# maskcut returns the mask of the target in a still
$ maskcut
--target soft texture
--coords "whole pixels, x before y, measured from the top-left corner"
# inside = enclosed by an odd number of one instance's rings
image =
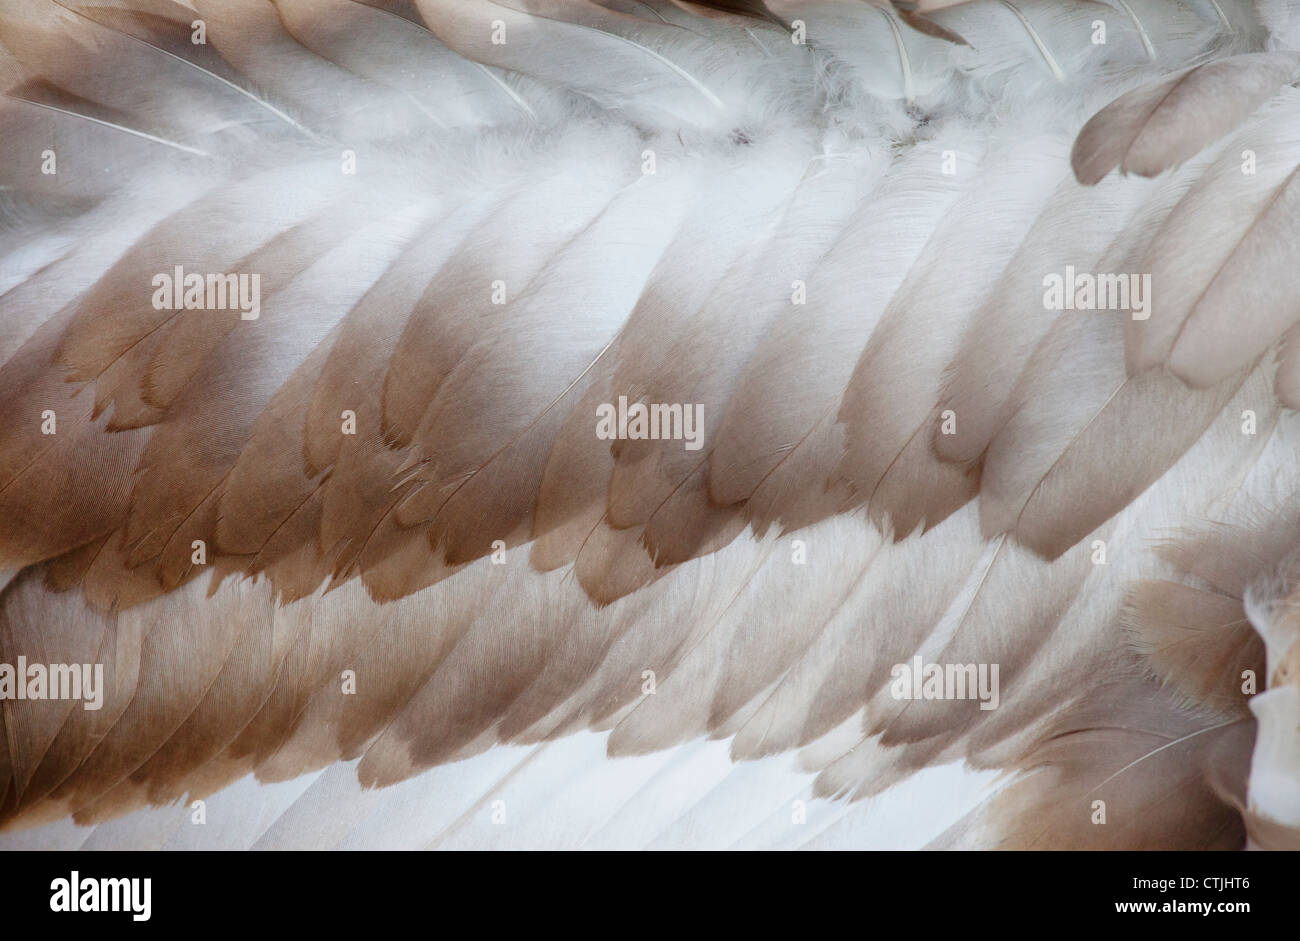
[[[1296,170],[1300,154],[1296,3],[1220,0],[676,3],[653,0],[23,0],[0,9],[0,580],[0,662],[103,662],[108,690],[99,712],[68,702],[0,702],[0,846],[908,845],[1133,848],[1282,845],[1295,840],[1296,720],[1293,619],[1276,616],[1297,538]],[[890,668],[919,654],[926,662],[999,664],[1001,704],[893,698]],[[1043,278],[1066,271],[1151,275],[1151,318],[1116,310],[1045,310]],[[596,437],[597,406],[619,401],[700,405],[704,445]],[[260,311],[155,308],[153,277],[185,272],[260,274]],[[477,827],[499,798],[520,809],[504,828]],[[189,804],[202,797],[223,810],[191,832]],[[797,831],[791,801],[814,805],[815,832]],[[903,834],[880,830],[879,814],[910,812]]]

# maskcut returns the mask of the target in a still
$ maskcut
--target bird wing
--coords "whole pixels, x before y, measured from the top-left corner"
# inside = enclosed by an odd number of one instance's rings
[[[32,698],[0,702],[0,814],[7,827],[102,825],[104,845],[185,844],[174,807],[130,832],[116,818],[183,799],[223,801],[232,846],[391,840],[419,794],[447,798],[414,828],[434,845],[487,844],[479,812],[526,779],[539,843],[787,842],[790,792],[822,808],[826,846],[887,839],[848,809],[963,764],[980,783],[1003,771],[991,800],[922,796],[947,811],[935,845],[1227,848],[1300,823],[1246,788],[1260,707],[1243,675],[1294,683],[1272,667],[1246,613],[1288,593],[1297,463],[1293,184],[1300,126],[1292,3],[1231,2],[668,3],[657,0],[23,0],[1,11],[0,521],[0,662],[102,663],[103,708]],[[900,696],[898,682],[912,662],[995,670],[999,702]],[[1050,277],[1073,272],[1133,290],[1126,304],[1046,300]],[[628,434],[628,406],[660,406],[663,436]],[[1263,762],[1295,778],[1284,734]],[[575,793],[605,795],[581,825]]]

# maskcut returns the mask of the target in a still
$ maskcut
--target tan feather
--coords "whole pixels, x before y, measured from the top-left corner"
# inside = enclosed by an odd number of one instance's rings
[[[1098,182],[1117,166],[1122,173],[1151,177],[1177,166],[1237,127],[1251,113],[1295,77],[1300,61],[1291,53],[1258,53],[1231,57],[1196,66],[1123,95],[1095,115],[1078,133],[1071,159],[1077,178],[1087,186]]]
[[[996,284],[1000,266],[981,264],[984,251],[1012,252],[1060,181],[1059,167],[1043,154],[1061,146],[1060,140],[1039,140],[1024,150],[1002,156],[988,166],[988,185],[969,190],[957,201],[883,314],[852,375],[839,410],[839,419],[847,426],[845,455],[840,470],[877,519],[899,515],[910,527],[923,520],[933,526],[972,494],[972,485],[965,471],[937,460],[930,443],[935,421],[943,421],[935,405],[943,372],[956,350],[955,334]],[[997,228],[967,226],[966,219],[990,217],[982,201],[998,191],[996,180],[1004,173],[1018,177],[1026,195],[1013,212],[996,213]],[[902,536],[911,530],[897,525],[894,534]]]
[[[1219,382],[1253,360],[1282,334],[1295,318],[1287,296],[1250,281],[1264,277],[1262,269],[1287,250],[1285,242],[1268,242],[1288,226],[1287,206],[1294,196],[1293,128],[1285,116],[1296,108],[1297,94],[1285,94],[1225,147],[1225,151],[1174,209],[1155,238],[1139,270],[1150,273],[1152,294],[1158,299],[1148,320],[1132,321],[1127,328],[1126,351],[1130,371],[1138,374],[1168,362],[1176,375],[1202,388]],[[1254,151],[1258,173],[1241,173],[1241,151]],[[1218,221],[1212,234],[1206,230],[1201,220],[1212,211]],[[1238,294],[1244,291],[1252,304],[1235,314]],[[1250,328],[1236,329],[1241,317]]]

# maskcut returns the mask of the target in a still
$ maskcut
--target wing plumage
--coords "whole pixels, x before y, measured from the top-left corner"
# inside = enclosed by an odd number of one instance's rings
[[[546,845],[694,844],[711,806],[725,818],[706,843],[782,845],[790,792],[828,808],[813,845],[852,843],[875,831],[842,808],[965,766],[1014,772],[990,801],[957,800],[925,836],[940,845],[1137,847],[1285,845],[1299,823],[1280,783],[1295,777],[1293,635],[1281,604],[1295,533],[1295,297],[1296,56],[1275,3],[792,3],[530,0],[25,0],[0,13],[0,250],[0,661],[103,662],[105,706],[0,702],[0,818],[16,830],[69,817],[120,844],[137,845],[116,819],[144,807],[233,793],[266,811],[225,831],[237,845],[406,844],[379,811],[420,816],[429,845],[495,840],[467,824],[489,798],[461,801],[450,818],[410,807],[423,786],[491,796],[528,780],[558,817],[517,838]],[[1045,275],[1150,273],[1151,317],[1045,305]],[[896,697],[894,665],[927,662],[1000,666],[1001,704]],[[596,434],[598,407],[623,401],[699,408],[702,448],[677,438],[606,440]],[[259,307],[206,308],[207,275],[258,275]],[[565,831],[566,774],[621,798]],[[193,303],[158,302],[156,277],[200,275]],[[311,820],[346,792],[348,818],[313,836]],[[593,741],[634,773],[587,768]],[[694,810],[663,793],[708,779]],[[1242,670],[1266,677],[1255,700],[1242,692]],[[154,810],[160,843],[186,843]],[[1089,819],[1097,799],[1109,804],[1108,827]]]

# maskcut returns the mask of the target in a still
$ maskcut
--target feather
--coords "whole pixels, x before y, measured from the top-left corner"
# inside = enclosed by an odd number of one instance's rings
[[[1061,362],[1073,363],[1087,375],[1095,362],[1084,351],[1099,350],[1095,365],[1109,373],[1111,353],[1102,352],[1115,337],[1111,315],[1089,310],[1061,312],[1050,322],[1007,398],[1002,401],[1002,414],[995,418],[984,409],[966,409],[967,419],[985,417],[985,436],[968,434],[977,421],[961,423],[953,436],[935,436],[935,450],[947,459],[962,458],[961,444],[976,441],[963,453],[982,457],[981,512],[987,532],[1000,532],[1012,526],[1033,483],[1035,470],[1040,473],[1048,466],[1035,460],[1051,453],[1049,448],[1039,449],[1066,425],[1059,419],[1086,405],[1071,386],[1055,381]],[[1124,228],[1091,266],[1102,272],[1127,271],[1137,266],[1147,245],[1174,206],[1207,164],[1197,161],[1183,168],[1149,194],[1145,202],[1127,218]],[[950,395],[952,406],[973,400]],[[998,426],[991,440],[985,440],[989,424]],[[1058,277],[1064,268],[1053,266]],[[1111,338],[1098,344],[1100,337]]]
[[[382,271],[428,207],[418,203],[389,215],[383,215],[331,250],[290,283],[277,308],[282,317],[247,321],[225,341],[227,351],[211,360],[196,376],[183,400],[171,409],[168,421],[153,434],[134,485],[126,538],[132,545],[131,564],[141,564],[172,548],[157,564],[165,564],[177,553],[187,568],[192,538],[212,539],[205,522],[197,534],[178,531],[208,500],[212,514],[226,475],[245,444],[258,414],[298,363],[294,355],[303,356],[302,336],[312,338],[305,348],[312,349]],[[329,277],[338,287],[330,293],[332,304],[319,304],[311,294]],[[173,454],[184,455],[182,472],[162,456]],[[228,363],[244,363],[245,373],[224,368]]]
[[[318,129],[327,127],[334,138],[370,140],[389,131],[394,127],[428,120],[411,98],[349,72],[346,68],[318,55],[298,43],[286,27],[274,5],[264,0],[194,0],[192,6],[206,26],[206,39],[228,65],[237,71],[248,85],[265,90],[265,96],[278,102],[277,108],[292,116],[293,123],[307,130],[314,141],[320,140]],[[359,100],[368,100],[370,108],[355,107]]]
[[[1243,845],[1244,831],[1239,814],[1204,783],[1208,768],[1203,751],[1249,733],[1241,724],[1206,724],[1183,720],[1174,724],[1138,683],[1120,681],[1099,691],[1093,702],[1106,702],[1105,713],[1124,717],[1101,719],[1101,709],[1085,706],[1045,738],[1043,746],[1024,760],[1025,774],[976,814],[986,840],[996,832],[996,845],[1004,849],[1033,849],[1063,843],[1093,849],[1195,847],[1207,849],[1235,849]],[[1170,839],[1184,813],[1193,813],[1202,824],[1194,840],[1181,842]],[[1108,827],[1093,825],[1090,810],[1098,799],[1105,803]],[[942,838],[937,846],[957,849],[969,844]],[[1073,807],[1077,812],[1059,817],[1052,808]]]
[[[38,79],[10,89],[6,92],[6,97],[59,114],[90,122],[94,124],[199,157],[209,157],[207,152],[147,131],[130,126],[130,117],[109,108],[67,92],[47,81]]]
[[[620,168],[609,168],[601,177],[579,182],[569,179],[561,189],[558,168],[564,153],[554,155],[543,177],[550,184],[517,194],[503,204],[506,211],[486,220],[466,237],[466,243],[453,265],[449,265],[403,330],[385,380],[383,406],[383,428],[386,441],[407,448],[413,443],[425,412],[441,384],[472,347],[478,321],[488,321],[502,305],[493,301],[517,298],[555,252],[594,218],[625,179]],[[485,242],[493,243],[508,234],[512,248],[496,264],[487,265],[472,248]],[[480,312],[478,318],[467,318],[467,303]]]
[[[1293,655],[1274,638],[1290,589],[1254,587],[1294,549],[1296,421],[1271,398],[1272,346],[1290,327],[1282,287],[1247,314],[1260,335],[1224,345],[1235,365],[1186,388],[1180,342],[1221,328],[1193,316],[1170,326],[1152,369],[1129,373],[1121,349],[1141,328],[1094,310],[1027,315],[1045,266],[1162,271],[1152,325],[1179,275],[1189,312],[1219,269],[1281,282],[1288,231],[1260,208],[1287,184],[1290,89],[1245,118],[1219,160],[1206,148],[1162,181],[1075,185],[1067,151],[1078,127],[1106,101],[1190,67],[1286,47],[1284,28],[1265,38],[1251,3],[1006,4],[727,4],[729,11],[648,0],[275,0],[106,0],[77,7],[27,0],[0,16],[0,80],[44,83],[119,113],[123,125],[207,151],[207,159],[29,102],[0,102],[7,156],[0,257],[0,660],[103,661],[108,679],[102,711],[31,702],[1,709],[0,814],[4,846],[281,846],[878,845],[1221,846],[1288,841],[1287,737],[1264,739],[1251,792],[1252,715],[1285,732]],[[152,279],[175,269],[262,275],[260,316],[152,304]],[[597,437],[597,407],[619,400],[703,405],[702,445]],[[1001,667],[1001,702],[898,699],[890,677],[914,658]],[[1270,688],[1246,715],[1229,675],[1261,649],[1240,619],[1261,624]],[[184,827],[172,806],[183,795],[210,800],[219,827]],[[66,179],[30,167],[52,134],[72,172]],[[169,48],[193,17],[207,23],[209,49]],[[1239,143],[1260,157],[1257,177],[1230,180]],[[513,828],[479,826],[497,795],[510,802]],[[1118,37],[1103,46],[1079,40],[1099,15]],[[1110,828],[1085,820],[1093,794],[1110,804]],[[790,795],[808,804],[810,828],[788,826]],[[43,435],[35,416],[55,408],[59,434]],[[1277,388],[1288,389],[1289,349],[1280,349]],[[935,433],[947,409],[960,433]]]
[[[1104,512],[1118,507],[1138,491],[1121,489],[1121,480],[1128,478],[1128,487],[1143,487],[1177,459],[1226,402],[1233,384],[1189,396],[1172,377],[1155,374],[1140,378],[1126,377],[1116,364],[1121,327],[1111,313],[1087,311],[1065,315],[1034,359],[1016,394],[1017,411],[994,439],[985,458],[981,512],[987,532],[1014,531],[1038,550],[1055,554],[1100,523]],[[1026,521],[1036,515],[1030,504],[1045,498],[1042,490],[1054,475],[1096,472],[1105,466],[1109,482],[1089,491],[1095,496],[1112,493],[1109,502],[1073,508],[1083,516],[1070,524],[1059,517],[1043,525],[1042,535],[1031,535]],[[1102,464],[1091,463],[1100,442],[1125,434],[1119,427],[1151,420],[1151,447],[1114,455]],[[1132,249],[1123,238],[1098,263],[1102,269],[1130,267]],[[1066,387],[1053,377],[1064,360],[1089,381]],[[1182,190],[1176,181],[1144,211],[1157,219],[1165,205]],[[1260,413],[1266,428],[1273,410],[1266,408]],[[1138,224],[1139,232],[1151,225],[1152,218]],[[1170,436],[1154,429],[1180,429]],[[1164,419],[1155,417],[1166,409],[1172,409]]]
[[[797,19],[805,24],[807,43],[816,49],[822,49],[847,65],[856,81],[872,96],[909,102],[931,95],[938,89],[949,71],[946,41],[902,25],[892,5],[864,3],[859,0],[819,0],[799,3],[784,0],[774,6],[777,15],[792,21]]]
[[[852,362],[865,344],[877,316],[914,262],[937,222],[960,192],[955,180],[933,173],[942,156],[934,147],[921,147],[889,169],[887,177],[867,197],[826,252],[804,263],[806,270],[792,272],[805,286],[807,306],[791,306],[789,315],[772,319],[761,342],[738,378],[715,437],[709,480],[711,499],[727,506],[748,499],[796,451],[824,418],[832,417],[852,370]],[[882,221],[904,213],[914,222],[906,235]],[[780,299],[790,305],[791,294],[782,278]],[[830,284],[841,286],[834,291],[823,289]]]
[[[387,276],[380,280],[341,323],[339,335],[316,381],[305,422],[303,457],[306,471],[313,477],[335,464],[350,438],[340,433],[344,410],[365,415],[357,431],[369,440],[377,424],[373,412],[363,406],[376,406],[386,363],[392,358],[398,334],[435,275],[464,235],[464,230],[478,221],[485,206],[476,205],[459,220],[439,216],[413,240]]]
[[[965,328],[961,343],[945,375],[939,407],[956,415],[955,429],[934,428],[931,435],[936,453],[945,460],[961,463],[977,461],[1008,416],[1009,401],[1018,378],[1029,365],[1038,342],[1051,331],[1057,317],[1069,315],[1045,309],[1043,272],[1093,271],[1116,230],[1125,229],[1134,205],[1141,199],[1140,191],[1118,185],[1089,192],[1070,179],[1062,183],[1045,205],[1008,264],[1000,280]],[[1000,368],[990,376],[986,364],[996,361]],[[1061,226],[1064,219],[1071,220],[1066,231]],[[1129,294],[1131,304],[1139,300]]]
[[[705,196],[694,209],[620,332],[618,364],[613,377],[614,391],[631,401],[695,404],[700,397],[704,421],[713,424],[729,390],[729,381],[744,350],[723,354],[715,374],[708,336],[714,316],[736,316],[726,296],[747,282],[746,251],[761,253],[780,224],[790,219],[791,201],[801,192],[816,192],[816,184],[806,184],[810,164],[785,147],[764,147],[730,172],[724,167],[705,172],[698,185]],[[700,460],[701,451],[687,451],[679,440],[660,445],[648,440],[622,440],[614,445],[618,465],[610,482],[609,509],[616,526],[643,523]],[[725,215],[720,209],[748,190],[763,194],[747,204],[743,215]],[[677,339],[669,345],[662,342],[667,328]],[[706,451],[711,442],[710,433],[700,439]],[[638,485],[642,475],[652,481],[647,487]],[[785,295],[785,283],[773,287]]]
[[[248,254],[250,245],[261,245],[279,229],[300,221],[336,191],[330,184],[337,184],[336,165],[311,167],[277,168],[251,177],[242,184],[217,193],[206,187],[193,194],[182,209],[161,220],[154,228],[138,237],[96,284],[94,300],[80,298],[73,321],[60,342],[58,357],[74,379],[94,380],[122,356],[131,356],[137,343],[178,315],[169,305],[158,308],[152,305],[153,279],[161,273],[173,277],[176,257],[202,257],[205,268],[217,272],[233,272],[240,259]],[[291,179],[314,178],[320,185],[295,191],[286,184]],[[266,192],[285,192],[285,198],[267,206]],[[111,305],[117,313],[115,317],[100,317],[101,304]],[[131,368],[143,372],[144,363]],[[191,261],[191,271],[201,270]]]
[[[1283,336],[1278,346],[1278,367],[1275,383],[1275,390],[1278,397],[1286,406],[1293,409],[1300,408],[1300,342],[1300,326],[1293,326]]]
[[[246,99],[300,133],[310,137],[311,133],[292,117],[245,86],[243,77],[207,42],[193,42],[191,24],[178,16],[184,16],[183,8],[175,3],[158,2],[152,5],[158,12],[93,5],[67,8],[79,15],[132,38],[156,50],[163,55],[192,68]]]
[[[628,92],[637,89],[636,107],[660,108],[698,122],[713,121],[724,108],[724,102],[710,86],[708,73],[697,75],[677,61],[703,52],[691,38],[676,36],[624,14],[613,13],[588,0],[550,0],[526,13],[497,0],[481,4],[468,0],[416,0],[421,14],[430,30],[450,48],[468,59],[567,85],[609,107],[630,108],[635,101]],[[546,56],[529,56],[529,50],[543,46],[549,51]],[[506,39],[493,39],[494,31]]]
[[[444,441],[469,422],[469,410],[485,410],[492,416],[491,435],[481,440],[463,436],[453,445],[449,441],[438,447],[433,465],[437,476],[422,470],[415,489],[398,508],[401,523],[434,520],[429,539],[435,545],[445,541],[448,562],[465,562],[489,551],[495,538],[508,538],[529,516],[546,453],[569,404],[583,395],[593,364],[604,354],[685,212],[695,181],[685,177],[673,188],[632,183],[550,260],[546,269],[511,306],[508,332],[487,329],[447,377],[427,410],[415,437],[421,442]],[[518,377],[513,371],[523,349],[546,350],[551,376]],[[644,224],[649,199],[656,205],[655,226]],[[619,273],[618,279],[592,277],[593,269]],[[512,386],[526,381],[532,401]],[[557,321],[565,325],[563,332],[554,328]]]
[[[1013,526],[1016,538],[1048,558],[1055,558],[1145,489],[1205,431],[1240,386],[1233,382],[1187,400],[1169,377],[1153,376],[1133,378],[1115,377],[1119,382],[1091,414],[1085,412],[1085,421],[1032,488]],[[1138,416],[1153,423],[1140,425],[1147,446],[1137,451],[1121,445]],[[1088,504],[1073,504],[1063,495],[1078,492],[1083,479],[1090,481]],[[1179,415],[1177,429],[1149,418],[1172,410]]]
[[[1150,272],[1153,295],[1160,299],[1149,320],[1133,321],[1127,326],[1127,355],[1130,372],[1139,373],[1166,362],[1179,378],[1202,388],[1221,381],[1250,362],[1277,339],[1295,318],[1288,299],[1259,284],[1260,268],[1272,262],[1288,242],[1270,241],[1289,224],[1288,201],[1291,197],[1294,163],[1283,156],[1292,149],[1294,95],[1284,95],[1231,144],[1173,211],[1157,235],[1140,270]],[[1192,218],[1210,206],[1220,207],[1219,223],[1212,238]],[[1249,148],[1255,155],[1257,174],[1243,174],[1240,153]],[[1241,309],[1249,327],[1240,328],[1238,316],[1227,316],[1243,296],[1250,302]]]
[[[1246,591],[1245,608],[1265,645],[1268,690],[1251,698],[1250,709],[1258,721],[1259,730],[1251,760],[1247,801],[1247,818],[1253,842],[1265,848],[1295,846],[1300,835],[1300,804],[1296,799],[1294,781],[1300,762],[1300,739],[1296,732],[1295,716],[1300,704],[1300,644],[1297,640],[1294,593],[1295,557],[1293,552],[1278,565],[1255,580]]]
[[[808,744],[858,712],[877,691],[888,685],[893,665],[903,661],[932,630],[962,588],[954,579],[925,594],[922,602],[912,592],[930,566],[941,566],[947,571],[970,569],[981,553],[972,513],[961,511],[939,524],[933,532],[944,534],[932,545],[920,533],[882,547],[844,602],[824,624],[815,625],[816,632],[803,653],[733,738],[732,753],[736,758],[749,760]]]
[[[629,381],[629,393],[643,395],[649,402],[681,402],[696,409],[699,451],[678,441],[624,443],[610,489],[610,510],[621,520],[643,518],[628,511],[624,494],[630,492],[643,501],[662,500],[647,519],[645,546],[660,563],[684,561],[734,527],[731,519],[737,511],[713,505],[709,489],[717,459],[726,459],[726,441],[720,436],[724,415],[738,395],[737,380],[752,368],[748,363],[765,332],[799,322],[788,314],[802,310],[791,304],[800,283],[810,276],[861,202],[862,191],[876,178],[860,161],[832,158],[812,164],[771,225],[771,237],[747,262],[732,265],[684,330],[683,338],[662,356],[655,374]],[[715,350],[698,331],[706,329],[746,337]],[[741,419],[730,440],[744,438],[769,422]],[[652,468],[654,476],[649,485],[639,485],[623,469],[634,462],[635,469]],[[642,307],[637,313],[659,317],[655,307]],[[638,348],[630,342],[621,347],[633,355]],[[765,284],[761,302],[755,295],[758,284]],[[648,358],[639,359],[637,371],[651,364]],[[625,368],[615,378],[622,378],[634,370]]]
[[[1172,582],[1147,582],[1138,584],[1130,600],[1127,621],[1134,634],[1134,648],[1145,656],[1159,678],[1182,695],[1186,704],[1211,710],[1222,718],[1246,715],[1249,703],[1241,692],[1241,674],[1245,669],[1261,673],[1263,648],[1258,636],[1245,617],[1240,600]]]
[[[812,597],[797,591],[805,576],[791,561],[790,538],[766,546],[760,562],[765,574],[755,575],[756,589],[739,597],[697,641],[652,697],[645,697],[619,725],[609,743],[610,752],[621,755],[644,754],[687,740],[703,727],[714,733],[752,699],[781,679],[817,632],[807,626],[825,624],[853,590],[854,583],[866,574],[880,546],[875,533],[865,539],[838,534],[836,524],[829,524],[805,534],[814,551],[830,542],[851,547],[851,551],[818,565],[827,590]],[[784,610],[781,618],[774,619],[758,616],[772,604]],[[858,527],[862,524],[846,520],[837,524]],[[777,604],[780,598],[796,601],[793,605]]]
[[[1249,114],[1274,95],[1293,78],[1300,63],[1292,54],[1260,53],[1233,57],[1200,65],[1124,95],[1095,115],[1083,128],[1076,139],[1071,159],[1077,177],[1083,184],[1095,184],[1117,166],[1121,173],[1151,177],[1175,167],[1237,127]]]
[[[555,438],[540,479],[533,518],[533,540],[530,552],[530,563],[540,572],[552,571],[577,559],[588,538],[604,518],[606,489],[614,466],[614,459],[608,444],[592,434],[591,417],[601,403],[610,401],[614,356],[607,355],[594,367],[591,383],[583,397],[570,412]]]
[[[923,523],[930,527],[974,495],[974,483],[964,470],[935,460],[930,444],[932,426],[942,420],[934,407],[943,368],[955,351],[954,335],[995,285],[1000,265],[981,264],[981,259],[1010,251],[1018,244],[1059,181],[1059,138],[1032,138],[995,160],[987,156],[981,184],[965,191],[953,205],[883,313],[854,370],[839,409],[839,420],[846,425],[845,453],[838,471],[856,488],[857,497],[877,519],[891,518],[897,536]],[[997,218],[996,229],[984,225],[977,233],[966,220]],[[1017,194],[1014,207],[1008,206],[1006,194],[1014,178]],[[934,286],[941,281],[949,288],[942,294]]]
[[[93,400],[82,389],[65,382],[57,370],[51,368],[56,338],[69,319],[66,313],[45,323],[6,366],[3,413],[5,431],[0,456],[0,508],[16,525],[4,532],[3,559],[29,565],[37,557],[59,555],[107,533],[111,520],[120,517],[130,485],[130,474],[148,437],[132,433],[108,437],[92,425]],[[52,480],[72,489],[68,494],[48,488]],[[80,454],[78,461],[67,460],[68,454]],[[98,500],[90,496],[98,488]]]
[[[246,314],[261,315],[256,311],[245,311],[239,305],[245,300],[242,294],[226,313],[204,309],[178,311],[158,333],[157,340],[137,381],[145,404],[166,411],[182,396],[200,369],[238,327],[247,321]],[[268,296],[301,274],[333,247],[339,237],[357,218],[360,208],[355,201],[345,197],[327,208],[281,232],[233,266],[235,271],[253,273],[268,279],[266,285]]]
[[[425,29],[415,13],[415,19],[355,0],[276,0],[276,8],[288,31],[308,49],[362,77],[394,88],[416,101],[421,112],[438,127],[453,127],[496,122],[506,119],[502,105],[535,117],[535,112],[504,78],[486,67],[466,61],[445,48]],[[369,51],[373,43],[385,49],[384,57],[373,57]]]
[[[967,41],[959,35],[923,15],[899,6],[895,2],[895,9],[901,21],[919,32],[957,45],[968,46]]]
[[[968,49],[958,49],[956,59],[963,70],[980,74],[996,74],[1017,65],[1024,68],[1026,75],[1022,80],[1030,87],[1050,88],[1085,70],[1091,63],[1086,51],[1068,37],[1079,31],[1086,31],[1096,12],[1071,4],[1044,3],[1037,0],[1016,0],[997,4],[959,5],[935,10],[930,19],[963,38]]]
[[[763,0],[671,0],[677,5],[702,15],[708,15],[714,10],[727,14],[752,18],[771,23],[783,29],[788,28],[786,22],[776,15]]]
[[[32,84],[33,100],[62,115],[65,125],[76,118],[84,131],[94,133],[103,146],[116,147],[112,139],[133,136],[138,142],[148,137],[165,141],[164,152],[187,153],[168,145],[174,144],[208,153],[217,150],[215,136],[245,115],[239,103],[232,102],[228,89],[209,75],[186,67],[178,59],[142,54],[143,50],[158,51],[62,5],[44,0],[26,3],[21,17],[12,9],[0,14],[0,40],[12,51],[17,68],[11,70],[9,85],[16,85],[20,76]],[[156,81],[160,71],[175,78],[174,92],[190,92],[202,107],[189,109],[178,107],[170,85]],[[116,65],[109,70],[94,65],[100,55],[115,58]],[[129,173],[137,173],[139,165],[122,164]],[[149,142],[151,149],[159,146],[157,141]]]

